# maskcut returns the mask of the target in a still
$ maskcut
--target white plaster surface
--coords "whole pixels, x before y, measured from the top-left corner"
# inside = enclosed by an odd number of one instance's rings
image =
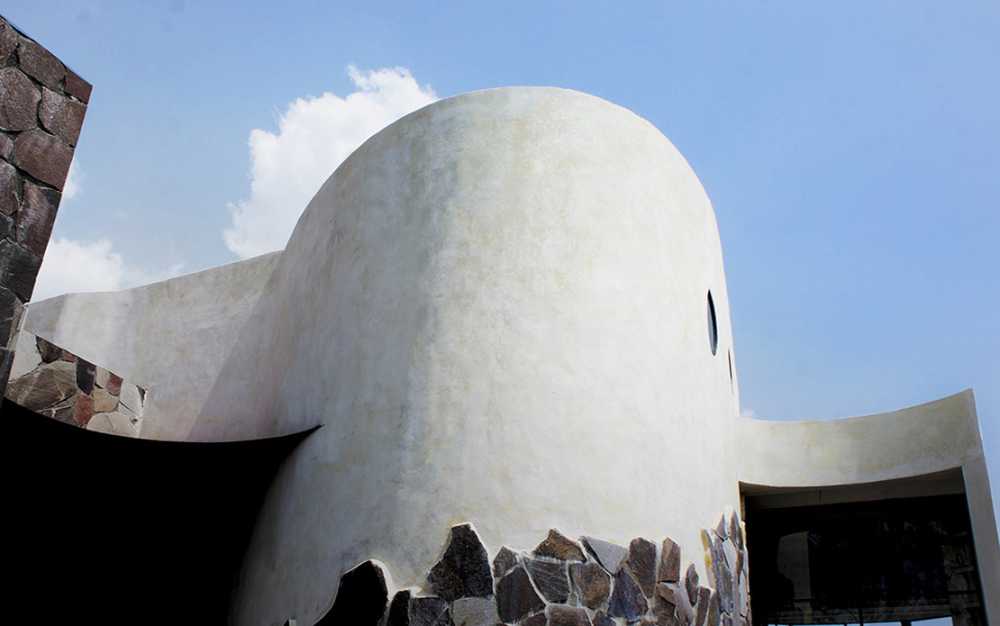
[[[30,304],[22,328],[123,377],[147,390],[147,397],[143,407],[142,439],[187,440],[218,373],[229,354],[281,254],[267,255],[137,288],[105,293],[68,294]],[[137,405],[138,395],[125,401]],[[19,344],[14,361],[22,358]],[[135,395],[134,387],[122,391]]]

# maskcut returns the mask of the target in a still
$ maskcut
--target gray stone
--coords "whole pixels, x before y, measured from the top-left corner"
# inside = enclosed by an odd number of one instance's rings
[[[0,214],[0,239],[14,239],[16,236],[15,231],[14,220],[10,217],[1,213]]]
[[[587,560],[581,546],[555,529],[550,529],[546,538],[535,548],[534,553],[537,556],[550,557],[556,559],[568,561],[582,561]]]
[[[137,437],[140,429],[140,420],[121,406],[115,410],[104,414],[112,425],[114,434],[129,437]]]
[[[548,602],[560,604],[565,603],[569,595],[569,587],[565,562],[559,561],[550,561],[528,557],[525,561],[525,565],[535,586]]]
[[[342,575],[339,582],[336,598],[331,610],[316,624],[326,626],[349,624],[363,626],[376,626],[386,611],[388,598],[385,572],[380,563],[370,560],[362,563]]]
[[[677,582],[680,578],[681,552],[680,546],[670,538],[666,538],[662,543],[658,573],[657,582]]]
[[[728,524],[724,513],[721,517],[714,530],[715,534],[721,539],[726,539],[728,536]]]
[[[37,128],[37,110],[41,96],[37,87],[25,74],[13,67],[3,67],[0,72],[0,128],[12,131],[23,131]]]
[[[695,616],[694,609],[684,585],[677,583],[659,583],[657,586],[657,592],[658,600],[673,607],[677,621],[682,624],[689,624],[694,620]]]
[[[605,541],[591,537],[583,537],[582,540],[587,549],[601,565],[607,571],[612,574],[617,574],[628,555],[628,551],[624,547]]]
[[[50,89],[59,89],[65,74],[64,66],[58,59],[42,46],[22,36],[18,52],[20,66],[22,70]]]
[[[41,356],[38,352],[35,342],[34,337],[29,333],[22,331],[17,334],[15,346],[15,356],[12,368],[10,374],[12,380],[20,377],[32,371],[42,363]]]
[[[720,611],[719,596],[714,590],[710,596],[708,602],[708,609],[707,624],[710,626],[719,626],[720,622]]]
[[[635,621],[648,610],[648,604],[639,586],[627,569],[621,569],[614,577],[613,589],[609,603],[608,612],[612,617],[621,617],[629,621]]]
[[[9,383],[7,390],[7,396],[14,402],[26,408],[37,411],[55,406],[77,394],[75,365],[60,361],[39,367],[18,379]]]
[[[455,626],[495,626],[499,621],[495,600],[492,597],[488,598],[468,597],[455,600],[451,608],[451,617]]]
[[[92,91],[92,87],[90,83],[80,77],[74,72],[66,67],[65,86],[65,91],[72,96],[84,103],[88,103]]]
[[[697,597],[699,585],[699,577],[695,565],[693,563],[689,564],[685,574],[685,586],[688,597],[694,604],[697,600]]]
[[[493,573],[495,579],[499,579],[514,567],[519,561],[519,557],[516,552],[504,545],[498,552],[493,561]]]
[[[14,156],[14,163],[35,178],[58,189],[62,190],[74,152],[67,143],[55,136],[38,129],[21,132],[15,141]]]
[[[647,599],[653,597],[656,580],[656,547],[654,543],[642,538],[635,538],[630,543],[627,564]]]
[[[76,383],[78,388],[84,393],[91,394],[94,387],[94,377],[97,369],[94,365],[83,359],[78,358],[76,362]]]
[[[44,257],[56,216],[61,196],[60,192],[53,189],[42,187],[30,181],[25,181],[23,198],[20,211],[17,217],[17,240],[39,257]]]
[[[460,597],[486,597],[493,594],[493,579],[487,552],[477,533],[469,523],[451,527],[448,544],[442,557],[433,567],[428,575],[427,580],[434,594],[450,602]],[[123,385],[122,400],[128,406],[124,396],[125,390]]]
[[[546,610],[548,618],[548,626],[591,626],[591,621],[587,613],[584,609],[562,605],[549,605]]]
[[[13,215],[19,210],[20,204],[20,190],[21,180],[16,168],[4,161],[0,161],[0,213],[7,215]]]
[[[30,301],[38,271],[41,263],[41,259],[22,246],[9,240],[2,240],[0,244],[0,283],[8,287],[24,302]]]
[[[744,543],[743,530],[739,515],[739,514],[735,512],[730,516],[729,525],[729,538],[735,543],[738,548],[743,549],[745,544]]]
[[[409,626],[451,626],[452,622],[448,603],[440,597],[421,597],[411,598],[409,605]]]
[[[575,594],[579,602],[588,608],[595,610],[603,605],[609,597],[611,586],[611,577],[600,565],[594,562],[573,563],[568,566]]]
[[[142,401],[141,390],[135,385],[130,383],[124,382],[121,386],[119,397],[120,403],[131,410],[135,415],[142,415]]]
[[[37,411],[39,414],[68,424],[75,425],[74,417],[76,410],[76,395],[74,394],[62,402],[50,408]]]
[[[386,626],[409,626],[409,604],[411,599],[415,594],[415,590],[411,589],[401,589],[393,597],[390,603],[386,622]]]
[[[504,576],[497,584],[496,596],[498,612],[501,621],[508,623],[516,622],[531,614],[539,611],[545,606],[544,601],[537,594],[523,565],[517,565]]]
[[[38,117],[43,128],[62,139],[70,145],[75,145],[78,139],[83,124],[86,107],[79,102],[43,87],[40,107],[38,111]]]

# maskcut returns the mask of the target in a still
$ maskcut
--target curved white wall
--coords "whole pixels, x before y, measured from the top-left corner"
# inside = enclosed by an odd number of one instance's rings
[[[722,255],[713,210],[694,173],[676,149],[652,125],[623,108],[581,93],[549,88],[511,88],[472,93],[433,104],[389,126],[358,149],[323,186],[302,217],[265,293],[191,435],[202,440],[292,432],[320,421],[325,425],[294,453],[270,493],[252,545],[236,610],[239,623],[271,624],[293,615],[309,624],[327,610],[341,572],[365,558],[382,559],[400,585],[421,584],[454,522],[473,521],[489,547],[533,547],[550,527],[625,542],[636,536],[673,536],[704,573],[700,532],[739,500],[730,446],[739,401],[726,357],[732,346]],[[709,351],[706,296],[712,290],[719,319],[719,354]]]

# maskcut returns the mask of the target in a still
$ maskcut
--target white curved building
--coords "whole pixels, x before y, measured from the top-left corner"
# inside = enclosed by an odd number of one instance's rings
[[[972,392],[884,416],[813,424],[742,419],[722,252],[712,204],[686,160],[654,126],[626,109],[578,92],[543,87],[481,91],[437,102],[397,121],[367,141],[342,164],[310,202],[283,252],[119,293],[68,295],[31,305],[14,369],[23,376],[44,366],[31,338],[40,337],[139,386],[145,393],[138,437],[176,441],[226,441],[270,437],[323,426],[301,443],[276,476],[256,525],[232,608],[239,624],[323,623],[626,623],[738,623],[784,615],[788,624],[841,620],[828,595],[803,598],[799,576],[790,576],[792,596],[762,591],[775,603],[759,610],[751,598],[755,530],[748,516],[749,558],[737,512],[828,503],[827,489],[836,486],[838,503],[964,495],[972,537],[974,574],[959,600],[952,592],[949,615],[971,623],[999,622],[1000,576],[1000,555]],[[924,588],[919,611],[872,595],[878,615],[907,620],[941,616],[943,603]],[[775,554],[759,552],[786,575],[787,541]],[[927,561],[940,579],[955,568]]]

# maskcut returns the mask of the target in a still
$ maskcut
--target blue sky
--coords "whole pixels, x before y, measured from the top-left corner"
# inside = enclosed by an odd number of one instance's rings
[[[556,85],[590,92],[630,108],[655,123],[689,159],[716,206],[725,253],[744,406],[761,418],[821,418],[877,412],[933,399],[974,386],[994,485],[994,506],[1000,513],[1000,172],[1000,2],[486,3],[267,2],[250,4],[197,2],[58,2],[7,0],[2,12],[96,85],[77,154],[76,193],[62,207],[54,232],[63,249],[100,257],[86,277],[71,273],[77,262],[46,288],[122,286],[239,259],[222,234],[233,227],[233,206],[261,213],[259,231],[294,219],[315,182],[308,176],[283,190],[275,181],[291,178],[286,170],[268,168],[268,156],[287,154],[328,113],[327,137],[358,132],[426,99],[506,84]],[[410,73],[371,73],[398,66]]]

